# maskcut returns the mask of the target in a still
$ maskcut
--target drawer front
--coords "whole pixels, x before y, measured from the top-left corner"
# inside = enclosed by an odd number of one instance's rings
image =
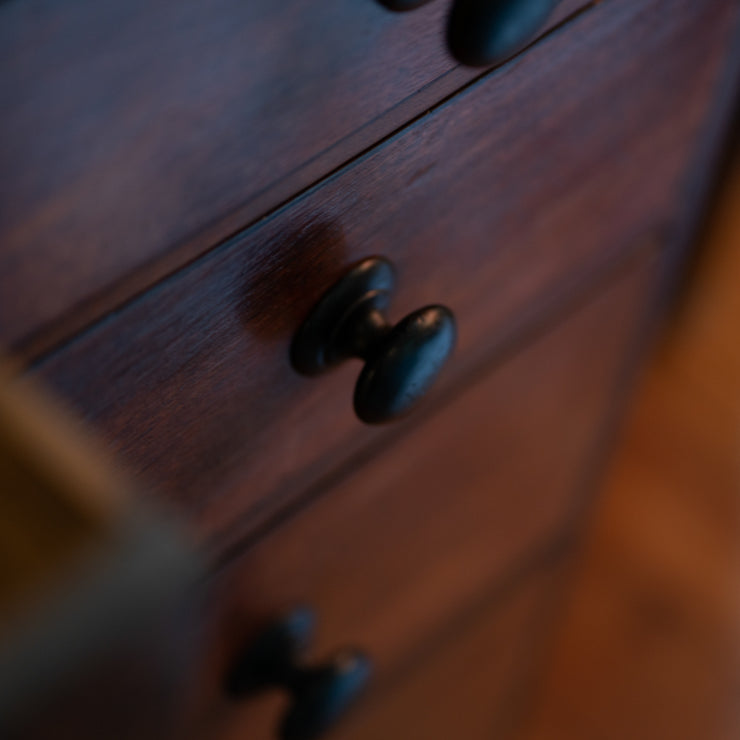
[[[590,464],[603,444],[606,420],[655,281],[655,261],[644,258],[610,286],[601,286],[598,297],[575,311],[562,325],[538,339],[507,363],[469,388],[456,402],[373,461],[355,470],[347,479],[255,543],[221,573],[224,614],[217,677],[250,634],[252,624],[305,603],[315,609],[319,622],[317,638],[307,657],[314,661],[345,645],[362,647],[373,660],[377,690],[394,681],[414,655],[427,651],[460,613],[487,599],[490,591],[504,580],[516,579],[533,559],[564,537],[564,527],[581,508],[583,491],[593,483]],[[280,694],[270,693],[264,702],[247,702],[234,708],[233,720],[257,740],[272,737]]]
[[[479,72],[456,68],[444,47],[445,3],[436,3],[408,14],[391,14],[375,0],[216,0],[129,0],[124,3],[96,0],[38,0],[0,4],[0,156],[1,254],[0,343],[19,343],[69,311],[80,313],[58,332],[88,320],[238,229],[433,104]],[[549,20],[552,26],[587,1],[565,0]],[[134,270],[130,285],[110,288]]]
[[[457,314],[459,329],[458,351],[439,388],[441,396],[506,348],[529,325],[554,312],[562,299],[592,282],[647,234],[669,230],[693,205],[682,195],[726,48],[730,11],[726,0],[624,0],[600,4],[558,33],[274,215],[174,276],[39,364],[36,371],[87,416],[138,474],[196,519],[201,533],[224,546],[247,535],[313,485],[320,485],[359,455],[367,455],[409,424],[379,430],[361,426],[351,412],[351,395],[358,368],[353,362],[322,379],[303,379],[289,366],[288,349],[292,335],[317,297],[354,261],[377,252],[397,265],[400,285],[391,318],[433,301],[450,305]]]
[[[345,740],[375,740],[379,738],[423,738],[427,740],[448,740],[453,737],[468,740],[501,740],[518,736],[532,703],[553,627],[557,622],[567,576],[568,558],[564,557],[528,574],[513,586],[509,584],[453,621],[435,646],[411,664],[368,701],[366,707],[350,715],[338,736]]]
[[[524,720],[550,634],[551,624],[557,617],[568,558],[561,558],[541,566],[518,582],[494,591],[468,611],[452,621],[436,644],[410,660],[386,683],[368,695],[342,721],[333,737],[339,740],[377,740],[381,738],[422,738],[426,740],[502,740],[514,736]],[[258,740],[273,740],[275,716],[280,713],[280,704],[272,697],[267,698],[258,718],[248,716],[249,709],[237,709],[210,725],[201,736],[213,740],[240,740],[246,736]],[[271,709],[266,708],[268,701],[274,701]]]

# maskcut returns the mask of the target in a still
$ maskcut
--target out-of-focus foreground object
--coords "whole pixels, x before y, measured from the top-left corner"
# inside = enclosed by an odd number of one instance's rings
[[[195,589],[203,566],[184,538],[165,517],[144,509],[129,483],[111,465],[105,452],[73,420],[28,381],[15,378],[6,367],[0,369],[0,735],[15,738],[58,737],[80,738],[165,737],[173,728],[172,711],[182,700],[196,625],[191,620],[196,615]]]

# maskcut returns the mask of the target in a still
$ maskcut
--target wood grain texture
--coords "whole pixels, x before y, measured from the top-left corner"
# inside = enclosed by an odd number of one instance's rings
[[[226,0],[204,3],[195,0],[69,1],[43,0],[0,4],[0,172],[0,275],[0,343],[47,346],[213,245],[390,132],[479,73],[457,67],[443,47],[445,3],[434,3],[410,14],[392,14],[373,0],[292,0],[288,2]],[[587,0],[566,0],[550,20],[552,26]]]
[[[350,399],[358,368],[353,364],[321,379],[303,380],[290,368],[287,351],[291,335],[319,294],[353,261],[376,252],[391,258],[400,270],[400,287],[391,318],[430,302],[444,302],[458,314],[460,332],[459,350],[439,390],[453,387],[529,324],[554,311],[562,297],[609,269],[620,253],[666,229],[692,204],[683,197],[687,174],[726,51],[729,23],[737,9],[725,0],[706,2],[605,2],[568,27],[266,221],[208,255],[41,363],[37,372],[79,408],[138,474],[199,521],[200,531],[223,543],[227,526],[237,540],[360,451],[388,439],[389,431],[364,428],[353,418]]]
[[[226,665],[257,624],[299,603],[313,606],[321,624],[311,655],[314,659],[342,645],[362,646],[373,660],[378,691],[411,661],[430,650],[451,620],[480,601],[555,538],[576,509],[588,461],[601,442],[605,421],[655,284],[657,261],[644,254],[642,260],[566,321],[466,391],[456,401],[381,456],[354,471],[348,478],[253,545],[220,574],[223,614],[217,630],[220,649],[211,667],[214,703]],[[209,722],[235,724],[255,738],[270,737],[279,695],[265,701],[215,709]],[[390,728],[387,737],[404,736]]]

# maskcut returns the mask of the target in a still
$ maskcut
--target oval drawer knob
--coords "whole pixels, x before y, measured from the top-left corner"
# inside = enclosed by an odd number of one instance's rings
[[[486,66],[503,61],[517,52],[531,39],[546,20],[560,0],[454,0],[448,21],[447,32],[447,43],[452,54],[458,61],[471,66]]]
[[[355,387],[354,408],[360,420],[371,424],[387,422],[405,415],[427,392],[452,352],[456,337],[455,320],[450,310],[443,306],[431,305],[415,311],[393,326],[384,318],[395,284],[395,271],[389,262],[379,257],[367,258],[354,267],[324,294],[295,335],[291,349],[292,364],[297,371],[308,376],[317,376],[351,356],[366,361]]]
[[[318,737],[330,728],[349,706],[365,686],[370,676],[370,661],[362,652],[352,649],[339,650],[327,660],[317,665],[304,665],[298,660],[312,638],[315,621],[313,611],[301,607],[269,625],[253,641],[248,643],[234,662],[226,679],[226,692],[234,698],[244,698],[267,689],[279,688],[288,691],[292,699],[283,716],[277,736],[283,740],[310,740]]]

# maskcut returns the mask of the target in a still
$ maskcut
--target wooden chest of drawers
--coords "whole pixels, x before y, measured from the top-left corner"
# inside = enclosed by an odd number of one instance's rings
[[[122,4],[77,0],[64,4],[17,0],[0,8],[2,118],[0,122],[0,339],[38,376],[78,410],[142,480],[181,515],[212,558],[210,624],[197,698],[188,706],[187,735],[272,738],[286,698],[277,691],[233,703],[221,698],[223,678],[240,649],[271,619],[303,603],[315,608],[321,628],[307,658],[319,660],[340,644],[360,645],[374,663],[374,678],[355,712],[336,730],[336,737],[502,737],[516,730],[522,697],[556,606],[562,574],[641,347],[677,273],[713,177],[727,125],[735,73],[730,54],[739,10],[731,0],[562,1],[522,52],[491,68],[473,69],[455,63],[444,46],[444,2],[396,16],[374,2],[137,2]],[[361,424],[352,412],[352,390],[361,365],[349,361],[324,378],[304,378],[290,365],[291,338],[324,292],[357,261],[378,254],[395,264],[399,283],[389,314],[392,322],[426,303],[442,302],[456,313],[457,349],[427,399],[407,418],[379,428]]]

